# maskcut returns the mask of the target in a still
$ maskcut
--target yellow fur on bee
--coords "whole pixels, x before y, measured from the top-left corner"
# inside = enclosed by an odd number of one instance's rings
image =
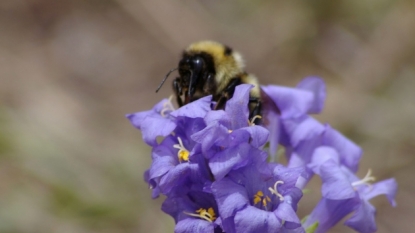
[[[187,53],[193,53],[204,52],[212,56],[216,72],[215,80],[218,85],[218,92],[222,91],[227,85],[230,79],[235,77],[243,72],[244,64],[241,56],[238,52],[232,51],[231,55],[225,55],[225,51],[226,47],[219,43],[212,41],[201,41],[191,44],[186,50]]]

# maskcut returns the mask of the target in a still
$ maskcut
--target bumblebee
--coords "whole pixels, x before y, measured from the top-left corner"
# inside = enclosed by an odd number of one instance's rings
[[[180,107],[207,95],[212,95],[216,105],[213,109],[225,109],[226,101],[233,97],[236,86],[240,84],[251,84],[255,87],[251,88],[249,103],[250,114],[249,119],[253,119],[254,116],[261,115],[261,91],[257,79],[253,75],[249,74],[244,71],[244,63],[240,54],[229,47],[219,43],[211,41],[202,41],[191,44],[183,53],[177,68],[172,69],[166,76],[156,91],[157,92],[161,87],[171,72],[178,70],[179,76],[173,80],[173,88],[178,104]],[[255,123],[259,123],[259,119],[255,119]]]

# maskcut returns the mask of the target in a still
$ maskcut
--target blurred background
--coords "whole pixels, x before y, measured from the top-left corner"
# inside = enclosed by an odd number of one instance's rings
[[[408,232],[413,230],[415,215],[414,151],[415,147],[415,2],[411,0],[306,0],[278,1],[274,0],[240,1],[196,0],[167,1],[157,0],[0,0],[0,233],[97,232],[173,232],[174,224],[172,219],[160,211],[163,197],[152,201],[151,193],[143,179],[143,172],[150,166],[150,148],[141,141],[141,134],[123,117],[127,113],[146,110],[172,93],[170,84],[165,85],[157,95],[154,91],[166,73],[177,65],[182,50],[189,44],[198,40],[211,39],[227,44],[244,55],[247,71],[258,76],[262,84],[296,85],[302,78],[311,75],[321,76],[327,83],[328,95],[324,112],[316,118],[340,130],[363,148],[364,154],[359,172],[362,178],[370,167],[379,180],[395,176],[400,186],[397,198],[398,208],[391,208],[383,195],[372,200],[378,211],[377,219],[379,232]],[[317,188],[301,202],[300,213],[302,217],[309,212],[320,194]],[[352,232],[347,227],[339,226],[332,232]]]

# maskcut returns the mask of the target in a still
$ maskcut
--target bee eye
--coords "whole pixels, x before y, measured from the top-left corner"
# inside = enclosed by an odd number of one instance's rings
[[[203,58],[199,57],[196,57],[196,58],[192,60],[192,70],[197,73],[201,71],[202,70],[203,70],[205,63],[204,65],[204,61]]]

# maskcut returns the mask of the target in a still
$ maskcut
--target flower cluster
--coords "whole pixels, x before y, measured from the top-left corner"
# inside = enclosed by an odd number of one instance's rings
[[[370,172],[361,180],[355,175],[362,153],[359,147],[340,133],[326,124],[322,124],[309,115],[321,112],[325,101],[325,86],[323,81],[316,77],[308,77],[294,88],[271,85],[261,87],[264,96],[262,114],[261,125],[254,125],[255,119],[248,120],[249,113],[248,104],[251,85],[243,84],[236,87],[233,97],[227,101],[225,110],[212,110],[214,103],[211,96],[201,98],[178,109],[174,108],[170,100],[165,99],[155,105],[152,110],[126,115],[132,124],[141,131],[145,142],[152,147],[152,165],[145,173],[145,179],[152,190],[153,199],[162,194],[166,197],[161,209],[173,217],[176,222],[175,232],[225,232],[229,233],[248,232],[326,232],[343,218],[350,215],[345,224],[359,232],[373,232],[377,230],[374,218],[375,209],[368,201],[375,196],[385,194],[393,206],[397,185],[395,180],[391,179],[371,184],[374,179]],[[297,214],[297,206],[303,195],[302,191],[313,175],[317,175],[322,179],[321,199],[310,214],[302,222]],[[276,162],[280,150],[284,152],[288,162],[285,166]]]

